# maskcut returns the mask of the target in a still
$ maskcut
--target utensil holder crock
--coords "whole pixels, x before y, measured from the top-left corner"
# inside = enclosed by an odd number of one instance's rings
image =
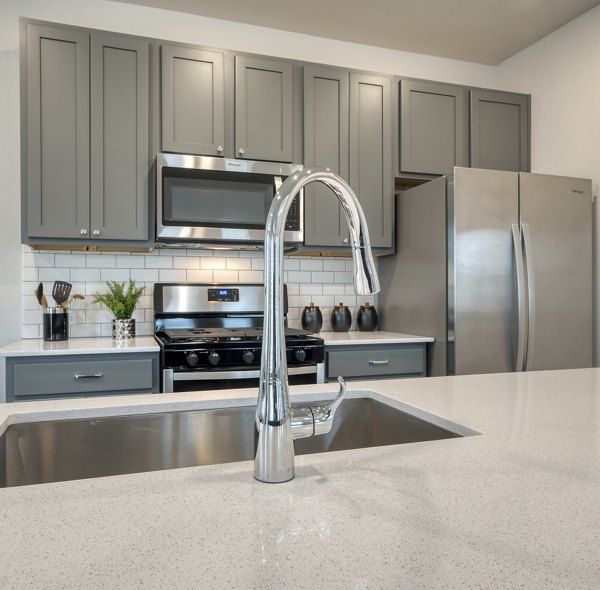
[[[43,310],[43,341],[60,341],[67,340],[69,336],[69,315],[67,310],[61,307],[49,307]]]

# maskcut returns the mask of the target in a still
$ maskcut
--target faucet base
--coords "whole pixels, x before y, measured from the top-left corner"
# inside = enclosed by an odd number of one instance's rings
[[[291,426],[289,416],[285,423],[277,426],[272,426],[268,424],[259,424],[258,441],[255,460],[254,478],[265,483],[282,483],[295,478],[294,457],[294,450]]]

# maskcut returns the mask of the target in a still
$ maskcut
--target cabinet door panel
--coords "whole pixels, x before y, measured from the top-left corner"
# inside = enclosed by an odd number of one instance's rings
[[[149,159],[148,127],[149,105],[149,48],[147,42],[113,36],[93,34],[91,41],[91,239],[144,240],[148,239],[148,183]]]
[[[81,229],[88,231],[89,225],[89,35],[84,32],[56,27],[27,24],[27,176],[26,199],[27,215],[25,231],[26,237],[39,238],[47,237],[76,238],[81,237]]]
[[[471,167],[513,171],[529,171],[530,167],[529,158],[529,103],[526,95],[495,91],[471,90]]]
[[[452,174],[454,166],[468,166],[467,123],[467,110],[466,90],[462,87],[438,83],[401,80],[400,128],[400,171],[410,173],[443,174]]]
[[[250,159],[292,162],[292,133],[293,67],[291,63],[280,61],[236,56],[235,69],[235,157],[242,157]]]
[[[222,53],[171,46],[162,46],[161,51],[162,81],[162,150],[167,151],[204,155],[223,155],[225,135],[224,126],[224,58]]]
[[[363,74],[351,74],[350,79],[350,184],[360,200],[367,220],[371,242],[374,247],[392,247],[392,202],[393,188],[391,130],[392,123],[391,106],[391,79],[386,77]]]
[[[304,160],[305,166],[314,165],[323,168],[328,168],[349,181],[348,129],[349,123],[349,74],[345,71],[305,66],[304,71]],[[305,188],[305,244],[312,246],[342,246],[348,232],[338,200],[330,189],[319,183],[313,183]]]

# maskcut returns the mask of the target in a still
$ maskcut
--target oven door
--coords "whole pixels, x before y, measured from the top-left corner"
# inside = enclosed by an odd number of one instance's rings
[[[158,154],[157,159],[157,242],[210,242],[259,243],[264,241],[264,231],[266,220],[274,195],[286,176],[299,166],[284,164],[169,154]],[[302,200],[300,195],[290,208],[284,238],[286,242],[301,243],[303,239],[302,221],[303,217]]]
[[[260,370],[218,371],[175,371],[171,369],[162,369],[161,393],[171,393],[191,391],[202,391],[245,388],[254,388],[258,390]],[[324,363],[315,363],[308,365],[288,368],[288,380],[290,385],[325,383]]]

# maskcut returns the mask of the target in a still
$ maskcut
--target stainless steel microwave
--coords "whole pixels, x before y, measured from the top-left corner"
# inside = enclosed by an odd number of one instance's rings
[[[205,247],[258,248],[263,244],[266,219],[274,196],[286,177],[303,167],[299,165],[187,155],[159,153],[157,157],[157,235],[157,246],[181,245]],[[297,246],[303,242],[303,194],[299,194],[289,210],[284,238],[287,247]]]

